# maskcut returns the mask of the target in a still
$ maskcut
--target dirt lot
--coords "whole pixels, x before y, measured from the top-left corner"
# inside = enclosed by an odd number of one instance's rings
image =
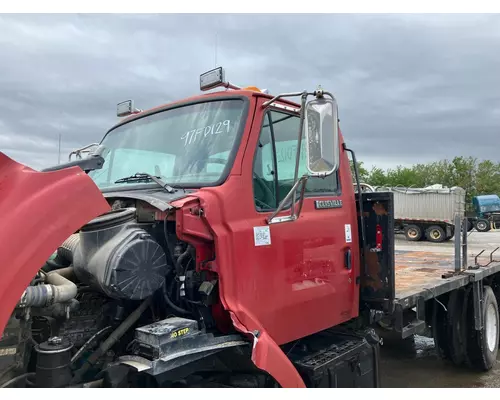
[[[440,360],[435,353],[433,340],[428,338],[416,337],[413,343],[409,341],[398,346],[388,345],[382,347],[381,374],[382,387],[414,388],[435,387],[500,387],[500,363],[492,370],[487,373],[478,373],[465,368],[459,368],[450,363]],[[500,245],[500,231],[493,231],[482,233],[472,231],[468,239],[469,255],[477,255],[481,250],[486,249],[483,254],[488,254]],[[417,250],[449,255],[453,261],[454,247],[453,241],[442,244],[435,244],[426,242],[408,243],[402,236],[397,238],[396,249],[401,250]],[[500,248],[496,258],[500,260]]]

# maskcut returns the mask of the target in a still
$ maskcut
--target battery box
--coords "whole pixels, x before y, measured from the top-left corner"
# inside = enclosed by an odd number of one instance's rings
[[[371,388],[380,386],[378,369],[379,355],[379,339],[373,330],[361,332],[339,332],[327,330],[301,340],[289,353],[289,357],[301,375],[307,387],[316,388]]]

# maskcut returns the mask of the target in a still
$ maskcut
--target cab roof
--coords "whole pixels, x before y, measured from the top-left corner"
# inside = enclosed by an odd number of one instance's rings
[[[193,96],[169,103],[168,103],[139,112],[123,118],[112,127],[109,131],[119,126],[136,119],[172,108],[181,105],[199,102],[209,98],[226,97],[261,97],[270,100],[275,97],[272,95],[252,90],[240,89],[242,90],[228,90],[211,92]],[[284,105],[300,109],[300,104],[282,98],[276,101],[276,102]]]

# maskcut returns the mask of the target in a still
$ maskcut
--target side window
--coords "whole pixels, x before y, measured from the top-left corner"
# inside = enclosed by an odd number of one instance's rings
[[[298,143],[298,135],[300,124],[300,117],[277,111],[269,111],[266,115],[260,136],[259,143],[254,163],[254,195],[257,209],[262,211],[276,208],[280,201],[282,201],[291,189],[294,183],[295,167]],[[306,193],[312,193],[316,194],[337,192],[338,188],[337,173],[325,178],[310,178],[306,185]],[[306,159],[305,137],[303,134],[301,146],[299,168],[299,177],[307,173]],[[263,193],[263,182],[255,183],[256,175],[267,185],[266,198]],[[267,208],[260,205],[265,199],[267,203]],[[269,204],[272,199],[274,204]]]
[[[278,204],[276,193],[277,183],[275,179],[275,159],[274,144],[272,138],[272,134],[269,122],[269,115],[266,115],[264,124],[261,130],[254,161],[253,176],[253,184],[255,205],[258,211],[267,211],[275,209]]]

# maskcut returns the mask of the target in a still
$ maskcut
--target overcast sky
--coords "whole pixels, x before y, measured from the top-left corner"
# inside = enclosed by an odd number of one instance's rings
[[[338,100],[341,126],[348,145],[356,150],[359,158],[369,165],[375,164],[384,167],[436,160],[461,155],[500,160],[500,15],[138,15],[0,15],[0,151],[37,169],[58,163],[58,134],[62,133],[62,159],[75,148],[97,141],[116,121],[116,103],[132,97],[139,108],[147,108],[199,93],[199,74],[214,67],[216,34],[218,38],[217,64],[225,66],[227,78],[237,84],[268,88],[272,94],[289,91],[314,90],[318,84],[335,93]]]

